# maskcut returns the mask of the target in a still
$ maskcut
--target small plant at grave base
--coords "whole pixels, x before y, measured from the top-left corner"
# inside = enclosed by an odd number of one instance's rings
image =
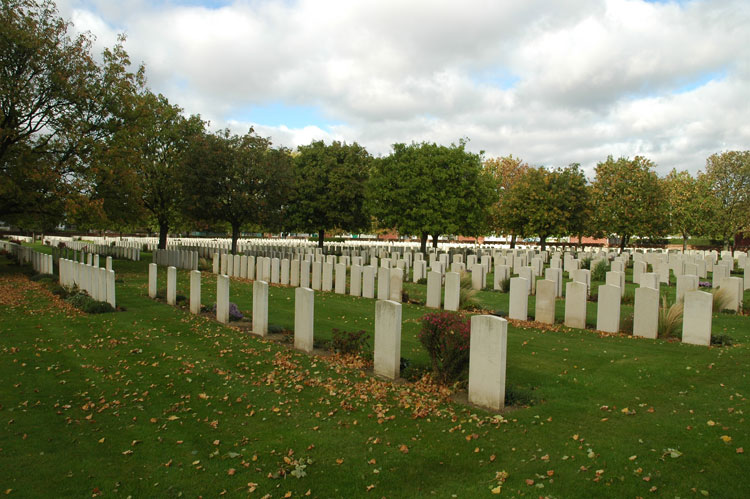
[[[530,389],[525,389],[511,384],[507,384],[505,392],[505,406],[515,406],[528,407],[534,405],[534,399]]]
[[[591,270],[591,265],[593,257],[591,256],[586,256],[585,258],[581,259],[580,266],[581,269],[584,269]]]
[[[457,381],[462,378],[468,369],[470,336],[470,318],[462,314],[447,311],[426,314],[421,319],[421,328],[417,337],[427,351],[430,358],[432,370],[438,382],[448,384]]]
[[[619,331],[628,335],[632,335],[633,331],[634,319],[634,315],[633,313],[622,316],[620,322]]]
[[[711,288],[712,286],[711,282],[707,281],[699,281],[698,286],[702,288]]]
[[[723,334],[713,336],[712,334],[710,342],[712,346],[731,346],[734,344],[734,340],[730,336]]]
[[[499,282],[500,292],[503,293],[508,293],[510,289],[510,284],[511,280],[510,276],[500,280]]]
[[[417,280],[416,284],[425,285],[427,284],[427,278],[425,277]]]
[[[463,310],[468,309],[474,309],[479,307],[479,303],[477,300],[477,290],[473,289],[471,274],[466,273],[462,273],[460,278],[459,301],[459,308]]]
[[[354,332],[342,331],[336,328],[332,329],[332,336],[331,347],[334,352],[344,354],[354,354],[356,355],[362,353],[368,345],[369,335],[365,330],[361,330]]]
[[[65,301],[80,310],[88,314],[94,314],[114,312],[115,310],[108,302],[98,301],[89,296],[88,294],[83,291],[78,291],[64,299]]]
[[[662,304],[659,310],[658,321],[658,337],[663,338],[669,338],[677,335],[678,331],[681,331],[683,311],[683,303],[676,303],[670,306],[668,304],[666,296],[662,296]]]
[[[230,302],[229,307],[229,318],[230,322],[233,321],[237,321],[241,320],[245,317],[234,302]],[[215,302],[208,311],[209,312],[215,315],[217,310],[217,306]]]
[[[713,290],[712,289],[713,299],[713,312],[723,312],[731,307],[732,297],[727,289],[718,288]]]
[[[630,304],[630,305],[634,304],[635,299],[635,295],[633,290],[626,290],[623,296],[622,295],[621,303],[624,304]]]
[[[593,270],[591,270],[591,281],[602,282],[606,280],[607,264],[606,260],[600,260],[595,266]]]

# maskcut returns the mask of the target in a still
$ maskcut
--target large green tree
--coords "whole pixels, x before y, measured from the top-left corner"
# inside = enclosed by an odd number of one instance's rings
[[[112,147],[116,148],[117,161],[122,165],[129,165],[132,174],[121,187],[132,195],[133,199],[144,208],[158,228],[159,234],[158,248],[166,248],[168,232],[179,219],[181,214],[182,198],[180,177],[191,143],[204,132],[205,124],[197,114],[189,117],[183,116],[181,107],[169,103],[166,97],[146,91],[135,100],[129,113],[128,126],[119,131],[112,141]]]
[[[546,240],[551,236],[562,236],[577,233],[583,225],[588,199],[585,176],[576,163],[566,168],[550,169],[542,167],[528,169],[509,190],[506,201],[508,205],[514,207],[510,213],[518,218],[509,221],[519,228],[524,235],[534,235],[539,237],[542,251],[546,250]]]
[[[419,236],[423,253],[430,234],[433,238],[433,246],[437,247],[438,236],[442,234],[457,234],[475,236],[482,234],[488,227],[489,207],[496,199],[496,193],[490,177],[483,167],[481,156],[467,151],[462,140],[458,145],[444,146],[432,143],[393,144],[391,155],[376,160],[368,190],[368,205],[380,225],[398,230],[400,234]]]
[[[692,235],[707,234],[710,230],[710,223],[715,217],[715,206],[707,176],[699,173],[697,177],[693,177],[688,171],[678,171],[674,168],[663,180],[668,208],[671,232],[681,234],[683,241],[683,251],[687,249],[687,241]]]
[[[668,211],[662,184],[654,171],[654,164],[645,157],[637,156],[632,159],[622,157],[616,160],[610,155],[607,160],[597,165],[595,179],[592,185],[592,194],[594,226],[598,232],[609,236],[616,235],[620,238],[620,251],[624,249],[632,236],[653,237],[665,235],[668,229]]]
[[[712,155],[707,159],[705,176],[712,194],[713,208],[715,212],[708,231],[724,241],[727,248],[734,250],[734,238],[741,232],[750,230],[750,151],[727,151]]]
[[[136,83],[142,72],[130,73],[127,69],[129,62],[120,42],[113,50],[104,51],[104,64],[98,66],[90,52],[92,38],[88,35],[70,36],[70,25],[60,18],[53,2],[30,0],[4,0],[0,5],[0,218],[6,221],[25,223],[44,220],[43,225],[61,221],[66,212],[66,203],[71,196],[87,189],[88,155],[96,142],[109,134],[117,123],[108,107],[122,87]]]
[[[365,188],[372,159],[366,149],[356,143],[348,144],[335,141],[328,146],[322,141],[315,141],[308,145],[299,146],[293,160],[294,174],[294,191],[289,205],[288,216],[285,225],[291,229],[314,233],[318,232],[318,244],[322,249],[326,230],[338,229],[352,232],[368,229],[370,218],[364,207]]]
[[[275,229],[281,227],[283,208],[287,207],[293,183],[292,161],[288,150],[281,148],[272,148],[270,140],[257,135],[252,128],[247,134],[240,136],[230,134],[229,130],[203,135],[195,140],[187,157],[182,177],[183,187],[183,210],[193,219],[210,223],[225,222],[231,227],[232,239],[232,253],[236,252],[237,242],[242,228],[249,225]]]
[[[485,159],[484,165],[485,169],[492,179],[497,195],[497,201],[490,207],[490,229],[497,234],[511,234],[511,248],[515,247],[517,236],[522,235],[526,225],[526,221],[522,207],[512,203],[509,195],[512,188],[530,169],[529,165],[519,158],[509,156]]]

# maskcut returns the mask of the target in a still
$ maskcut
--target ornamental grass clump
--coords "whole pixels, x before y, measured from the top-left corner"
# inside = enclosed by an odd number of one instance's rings
[[[459,308],[463,310],[468,309],[476,308],[480,305],[477,300],[477,290],[473,290],[472,278],[471,274],[466,273],[462,273],[460,278],[459,301]]]
[[[732,297],[727,289],[719,288],[712,290],[713,298],[713,312],[722,312],[725,310],[730,309],[732,302]]]
[[[450,384],[463,378],[468,370],[469,360],[470,330],[470,317],[454,312],[445,311],[426,314],[421,318],[421,329],[418,338],[428,353],[431,363],[431,367],[437,381],[446,384]]]
[[[606,276],[608,264],[606,260],[601,260],[596,264],[591,272],[591,281],[603,282],[606,280]]]
[[[661,338],[668,338],[674,336],[681,330],[683,314],[683,303],[676,303],[670,306],[668,304],[666,295],[662,295],[662,304],[659,310],[658,321],[658,336]]]

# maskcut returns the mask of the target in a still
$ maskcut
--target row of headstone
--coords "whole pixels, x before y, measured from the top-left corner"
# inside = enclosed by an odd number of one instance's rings
[[[169,266],[189,270],[197,270],[199,261],[198,252],[194,251],[180,250],[164,250],[156,249],[152,254],[152,263],[163,266]]]
[[[54,274],[54,260],[52,255],[42,253],[31,248],[7,241],[0,241],[0,248],[16,257],[21,265],[31,264],[35,272],[42,274]]]
[[[59,259],[59,281],[60,285],[68,288],[77,287],[84,291],[95,300],[108,302],[112,307],[116,307],[115,276],[115,271],[93,265],[89,263],[84,263],[66,259]]]
[[[105,256],[110,256],[121,259],[125,259],[133,261],[140,261],[141,255],[141,246],[134,243],[122,243],[114,246],[110,244],[101,244],[85,241],[77,241],[67,238],[52,236],[46,236],[44,239],[44,244],[57,248],[61,242],[68,248],[72,250],[99,254]]]

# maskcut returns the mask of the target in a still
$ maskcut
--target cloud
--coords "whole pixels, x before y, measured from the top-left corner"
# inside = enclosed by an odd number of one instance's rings
[[[358,141],[375,154],[387,154],[392,143],[424,140],[451,143],[468,136],[470,148],[491,155],[515,154],[534,164],[557,166],[579,161],[588,171],[607,156],[644,154],[656,162],[661,175],[674,168],[698,171],[709,154],[727,149],[748,148],[750,132],[746,123],[750,100],[750,5],[744,0],[700,0],[650,3],[639,0],[575,0],[563,2],[526,1],[520,2],[402,0],[305,0],[167,1],[154,3],[143,0],[63,0],[59,10],[81,30],[89,30],[99,37],[98,45],[111,45],[119,31],[128,34],[126,48],[134,61],[145,61],[150,86],[190,113],[199,113],[217,128],[229,126],[243,133],[250,126],[290,148],[316,139]]]

